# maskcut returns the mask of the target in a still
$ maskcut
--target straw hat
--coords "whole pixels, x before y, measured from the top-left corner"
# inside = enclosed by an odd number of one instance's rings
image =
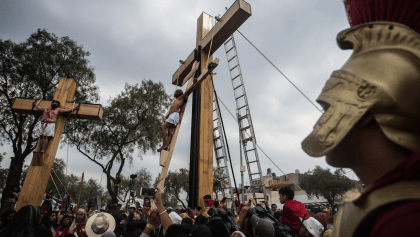
[[[89,218],[89,219],[86,224],[85,228],[86,230],[86,234],[90,237],[99,237],[104,233],[108,231],[114,231],[115,229],[116,224],[115,220],[112,215],[111,215],[107,213],[98,213]]]

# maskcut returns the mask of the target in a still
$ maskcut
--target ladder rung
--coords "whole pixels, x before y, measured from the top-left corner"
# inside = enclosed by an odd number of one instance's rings
[[[218,150],[222,148],[224,146],[218,146],[220,147],[216,147],[215,150]]]
[[[239,110],[247,106],[246,104],[242,106],[237,109]]]
[[[248,162],[248,164],[258,162],[257,160],[253,161]]]
[[[247,152],[252,151],[257,149],[254,148],[252,149],[244,151]],[[249,162],[248,161],[248,163],[249,163]]]
[[[242,140],[244,143],[245,143],[252,140],[252,137],[248,137],[250,138],[246,138]]]
[[[225,156],[220,156],[222,157],[216,157],[216,160],[219,160],[225,158]]]
[[[244,94],[242,94],[242,95],[236,98],[236,100],[240,99],[242,97],[246,95]]]
[[[248,117],[246,116],[248,115],[246,115],[239,117],[238,121],[239,120],[242,120]]]
[[[233,78],[232,81],[234,80],[242,74],[239,74]]]
[[[235,90],[242,86],[242,84],[240,84],[240,85],[234,88],[234,90]]]
[[[217,127],[212,129],[214,130],[212,131],[215,131],[219,128]]]
[[[227,54],[234,48],[236,47],[234,45],[233,47],[226,51],[226,55]]]
[[[248,126],[247,126],[243,128],[241,128],[241,131],[243,131],[251,127],[250,125]]]
[[[237,57],[237,55],[234,56],[230,59],[227,61],[229,62],[233,60],[233,59]]]
[[[224,44],[226,44],[233,39],[232,35]]]
[[[237,65],[230,69],[230,71],[234,70],[235,68],[239,66],[239,64],[237,64]]]
[[[258,175],[256,174],[260,175],[260,173],[252,173],[249,175]],[[259,184],[258,186],[260,186]]]
[[[222,136],[218,136],[218,137],[213,138],[213,140],[216,140],[220,138]]]

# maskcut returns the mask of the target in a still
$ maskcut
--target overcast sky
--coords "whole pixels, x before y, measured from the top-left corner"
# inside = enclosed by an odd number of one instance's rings
[[[17,0],[13,1],[0,1],[0,39],[10,39],[15,42],[23,42],[40,27],[60,37],[68,36],[91,53],[89,64],[95,68],[96,82],[100,89],[101,104],[106,105],[108,100],[122,91],[125,83],[134,84],[146,79],[163,83],[168,93],[172,94],[176,88],[171,83],[171,77],[178,67],[180,59],[184,60],[195,47],[197,19],[203,11],[213,16],[223,15],[225,8],[231,6],[233,0],[192,1],[150,0],[101,1],[75,0],[70,1],[56,0],[44,0],[30,1]],[[291,80],[314,102],[331,72],[340,68],[348,58],[351,52],[338,49],[335,41],[337,33],[349,27],[342,1],[320,0],[249,0],[253,15],[238,29],[258,48]],[[236,31],[235,39],[257,140],[259,145],[285,173],[292,173],[298,168],[302,173],[317,166],[328,167],[324,158],[311,158],[302,151],[300,143],[312,130],[321,113],[315,108]],[[189,166],[191,115],[191,103],[189,103],[184,118],[171,163],[170,171]],[[221,60],[214,81],[218,95],[234,114],[236,107],[224,48],[222,47],[213,55]],[[101,180],[101,168],[70,147],[68,159],[68,172],[80,176],[83,171],[86,177]],[[238,125],[223,106],[222,112],[237,180],[240,184]],[[142,159],[136,157],[131,167],[125,166],[123,173],[128,175],[145,166],[156,177],[161,169],[158,163],[158,153],[147,152]],[[278,176],[282,173],[259,151],[263,174],[270,167]],[[1,166],[8,167],[12,153],[10,147],[3,147],[7,154]],[[66,147],[57,151],[57,157],[67,159]],[[349,178],[357,179],[354,173],[347,169]],[[101,182],[105,186],[105,175]],[[27,163],[32,159],[28,156]]]

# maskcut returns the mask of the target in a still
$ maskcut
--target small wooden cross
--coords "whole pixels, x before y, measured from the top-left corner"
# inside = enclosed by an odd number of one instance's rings
[[[71,113],[61,114],[58,117],[55,126],[55,130],[54,137],[50,139],[47,147],[44,153],[33,153],[34,155],[23,185],[15,210],[18,210],[22,207],[28,205],[36,205],[40,207],[43,197],[58,148],[67,118],[75,118],[95,120],[101,120],[103,113],[103,107],[99,104],[76,104],[81,106],[79,109]],[[59,82],[53,99],[60,102],[60,108],[68,109],[72,109],[74,105],[74,102],[67,102],[72,101],[76,90],[76,82],[70,78],[61,78]],[[12,110],[18,113],[25,114],[35,114],[42,115],[42,112],[36,110],[33,105],[34,99],[16,98],[12,107]],[[42,107],[50,107],[52,101],[40,101],[39,106]],[[40,142],[36,145],[39,146]]]

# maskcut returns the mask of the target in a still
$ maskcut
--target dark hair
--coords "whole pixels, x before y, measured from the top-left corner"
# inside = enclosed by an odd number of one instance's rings
[[[33,205],[28,205],[21,208],[16,214],[10,224],[2,233],[4,237],[8,236],[19,237],[25,237],[29,235],[34,232],[36,228],[41,226],[40,220],[41,214],[40,207]]]
[[[142,222],[142,223],[134,221],[135,222],[130,222],[126,224],[126,233],[132,233],[138,236],[140,236],[142,232],[143,232],[146,227],[147,222]]]
[[[17,187],[18,189],[17,193],[18,192],[20,192],[20,186],[18,185],[16,185],[12,187],[11,192],[14,192],[14,188]]]
[[[70,216],[68,215],[64,215],[61,220],[60,223],[61,227],[63,224],[64,219],[68,218],[70,223],[72,222],[72,220]]]
[[[276,206],[277,208],[277,205],[273,203],[271,206],[271,207]]]
[[[208,226],[212,233],[212,237],[226,237],[230,236],[230,234],[223,220],[219,218],[220,219],[214,219],[207,223],[207,228]]]
[[[282,211],[278,211],[274,212],[274,215],[273,215],[278,221],[279,219],[282,215]]]
[[[293,200],[294,196],[294,191],[289,187],[282,187],[281,189],[280,187],[279,194],[286,195],[288,199],[289,200]]]
[[[56,102],[58,105],[59,108],[60,106],[60,102],[56,100],[54,100],[50,103],[52,103]]]
[[[215,201],[214,203],[214,207],[217,208],[218,208],[219,204],[219,201]]]
[[[180,89],[178,89],[174,92],[181,92],[179,93],[183,94],[183,91]]]
[[[166,232],[166,233],[165,237],[188,237],[189,235],[189,234],[185,228],[181,225],[177,224],[172,224],[174,225],[169,226]]]
[[[52,190],[51,195],[52,195],[54,191],[53,188],[48,188],[47,191],[47,195],[51,189],[51,192]]]
[[[2,223],[0,227],[0,230],[3,229],[8,226],[11,222],[12,221],[7,221],[7,218],[10,214],[15,213],[16,213],[16,211],[12,209],[9,209],[7,210],[1,215],[2,219]]]
[[[201,215],[199,216],[195,219],[195,224],[200,225],[204,224],[204,226],[207,222],[207,218],[204,216]]]
[[[52,225],[51,221],[50,223],[50,218],[52,214],[52,212],[49,212],[45,213],[41,220],[41,224],[44,226],[46,227],[44,228],[50,229]]]
[[[53,237],[52,232],[49,230],[42,227],[38,227],[34,230],[34,234],[33,237]]]

